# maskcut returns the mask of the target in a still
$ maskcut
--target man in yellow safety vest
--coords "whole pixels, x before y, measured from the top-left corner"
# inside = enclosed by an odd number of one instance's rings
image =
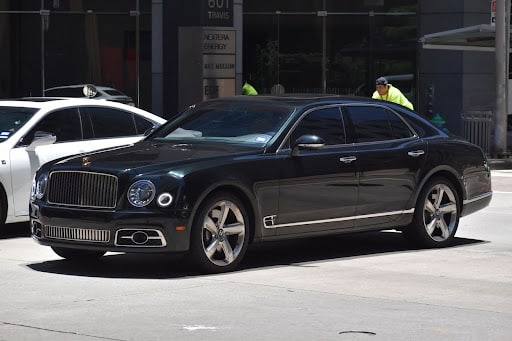
[[[372,98],[377,99],[384,100],[396,103],[406,107],[412,110],[414,110],[413,104],[406,98],[400,90],[392,85],[393,84],[388,83],[387,79],[383,77],[379,77],[376,81],[376,90],[373,94]]]

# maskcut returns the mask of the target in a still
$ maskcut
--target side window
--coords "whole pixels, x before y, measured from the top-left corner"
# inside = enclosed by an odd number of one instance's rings
[[[151,121],[138,116],[134,116],[137,134],[141,135],[143,134],[154,126],[156,125]]]
[[[22,144],[24,145],[28,145],[33,141],[34,135],[37,131],[46,132],[54,134],[57,138],[56,143],[82,140],[82,132],[79,114],[77,108],[68,108],[55,111],[48,114],[32,128],[28,134],[24,138]]]
[[[383,141],[395,139],[406,138],[413,135],[405,123],[394,113],[382,107],[364,106],[351,106],[346,109],[352,123],[354,130],[355,137],[357,142],[370,142]]]
[[[388,110],[386,110],[393,134],[394,138],[397,139],[408,138],[413,136],[413,134],[409,128],[400,117],[393,112]]]
[[[326,145],[337,145],[346,143],[346,135],[341,113],[340,109],[337,107],[331,107],[312,111],[304,117],[291,135],[291,143],[299,137],[306,134],[316,135],[320,137],[324,140]]]
[[[135,124],[132,113],[113,108],[97,107],[88,107],[83,110],[88,115],[83,116],[88,116],[92,127],[94,138],[101,138],[120,137],[137,135]]]

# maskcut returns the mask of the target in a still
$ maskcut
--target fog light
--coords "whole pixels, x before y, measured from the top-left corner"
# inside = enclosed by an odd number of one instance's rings
[[[149,238],[148,237],[147,233],[143,231],[136,231],[132,236],[132,240],[135,244],[140,245],[147,243]]]
[[[172,195],[171,194],[166,192],[159,195],[157,199],[157,204],[161,207],[167,207],[172,203],[173,199]]]

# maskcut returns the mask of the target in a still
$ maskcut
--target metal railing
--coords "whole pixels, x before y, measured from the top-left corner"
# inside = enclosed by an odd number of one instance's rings
[[[469,111],[462,114],[463,132],[464,138],[473,143],[479,146],[483,149],[486,154],[490,154],[491,150],[491,135],[493,124],[493,118],[492,111]]]

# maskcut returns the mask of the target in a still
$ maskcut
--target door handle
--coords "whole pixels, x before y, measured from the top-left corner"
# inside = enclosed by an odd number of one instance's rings
[[[351,163],[357,159],[355,156],[349,156],[347,157],[342,157],[338,160],[340,161],[346,164],[347,164]]]
[[[426,153],[422,150],[417,150],[415,151],[410,151],[409,150],[408,155],[414,157],[418,157]]]

